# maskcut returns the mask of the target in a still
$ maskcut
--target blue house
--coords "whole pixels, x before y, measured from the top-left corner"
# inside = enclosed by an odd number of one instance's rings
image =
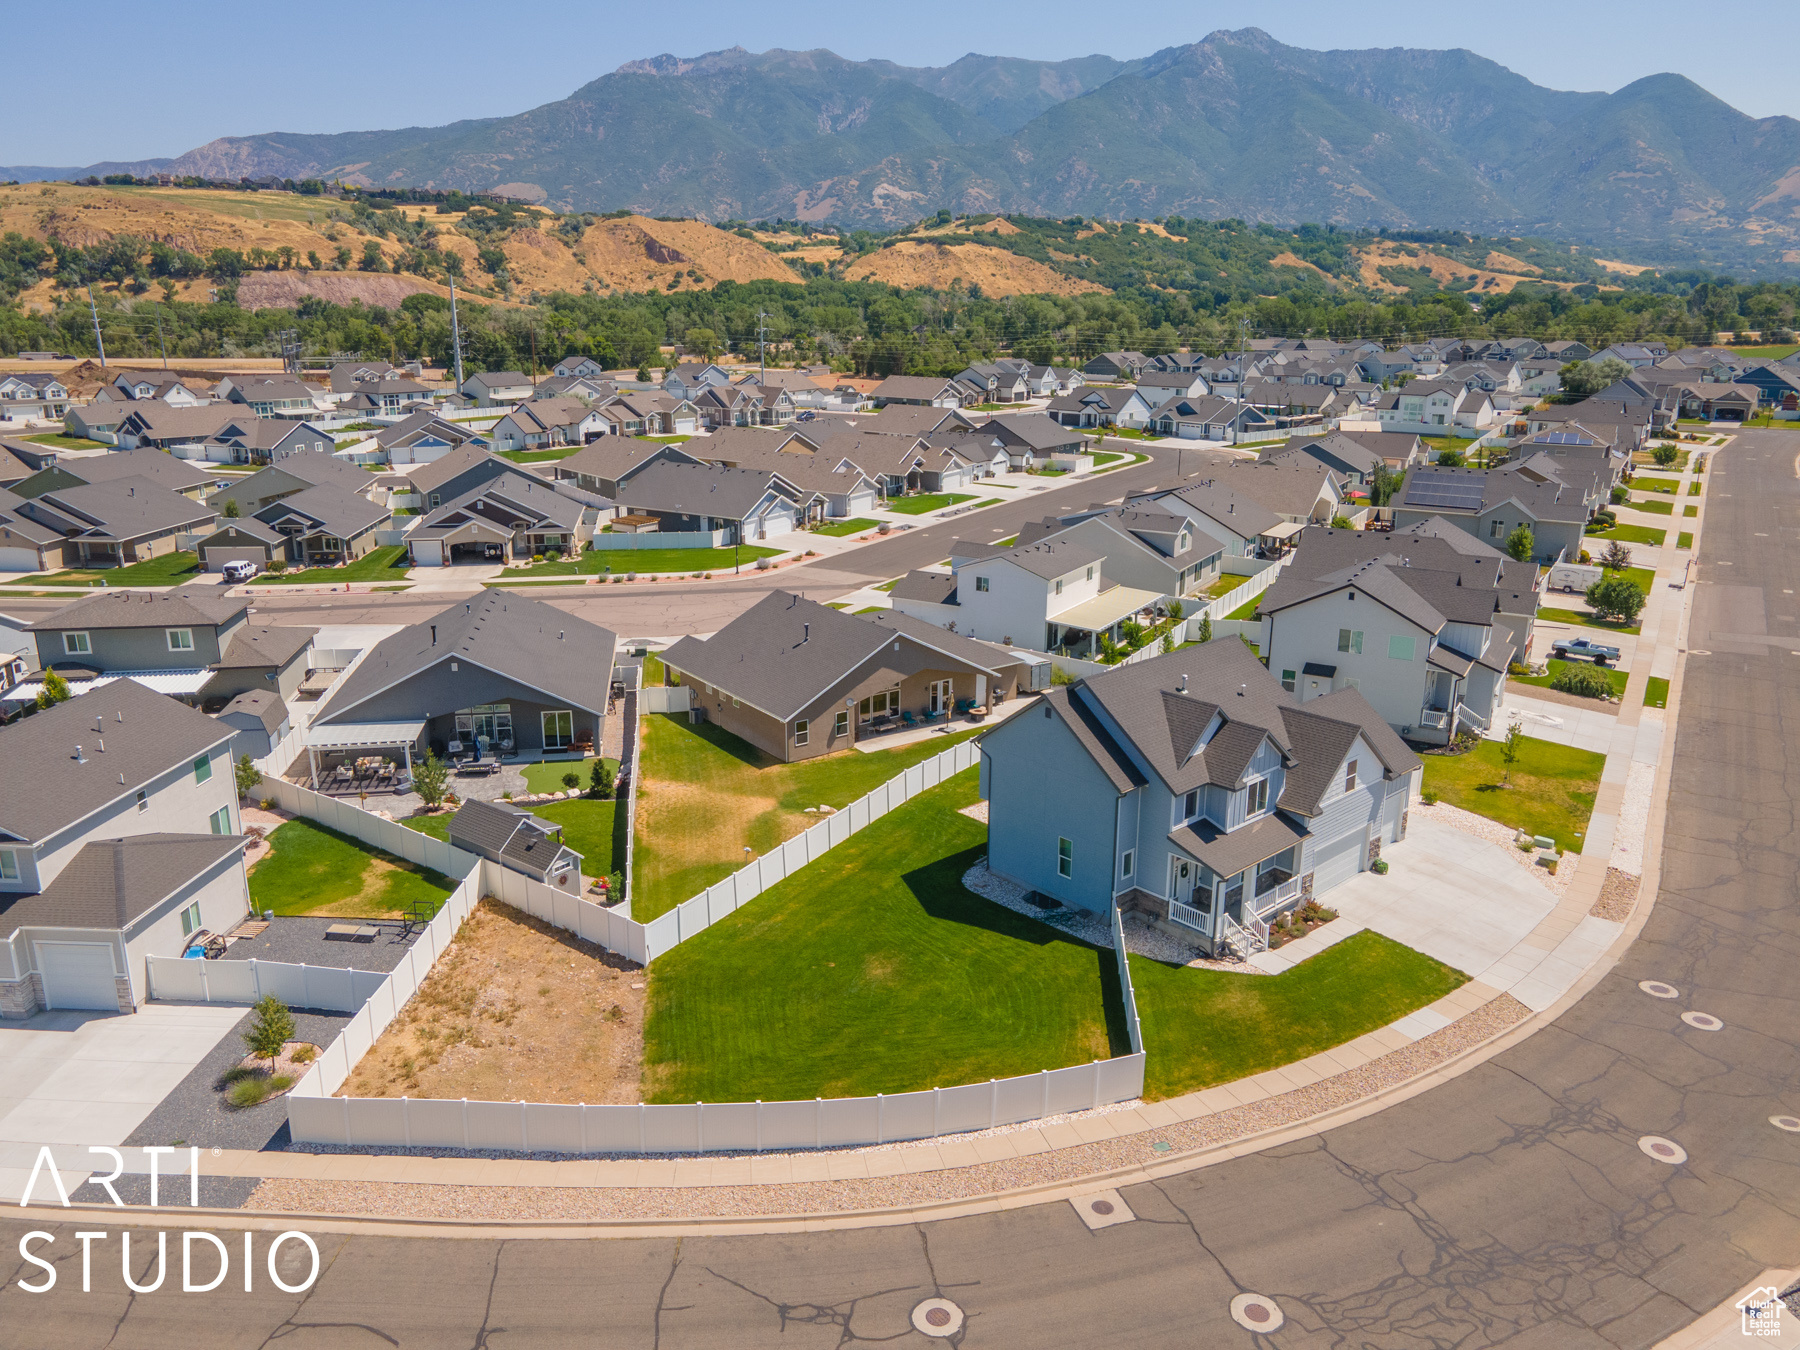
[[[1227,639],[1180,650],[1048,691],[1039,706],[1016,716],[981,738],[981,790],[990,810],[989,866],[996,873],[1065,904],[1103,912],[1111,905],[1147,913],[1216,954],[1248,955],[1266,947],[1269,922],[1364,870],[1406,832],[1408,803],[1422,773],[1421,762],[1354,687],[1300,703],[1242,643]]]

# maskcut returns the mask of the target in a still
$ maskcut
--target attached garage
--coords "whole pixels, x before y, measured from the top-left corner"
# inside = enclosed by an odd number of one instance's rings
[[[0,572],[27,572],[39,570],[39,554],[35,548],[19,547],[0,547]]]
[[[1320,895],[1361,871],[1366,857],[1366,829],[1360,827],[1352,832],[1313,846],[1312,863],[1314,877],[1313,895]]]
[[[115,949],[112,943],[39,941],[34,944],[47,1008],[119,1011],[119,998],[115,981]]]

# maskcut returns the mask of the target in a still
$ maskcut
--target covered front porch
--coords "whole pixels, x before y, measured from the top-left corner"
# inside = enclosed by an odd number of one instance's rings
[[[1166,917],[1168,922],[1199,937],[1212,955],[1231,954],[1243,959],[1268,947],[1270,922],[1278,915],[1299,905],[1304,897],[1297,869],[1308,830],[1276,811],[1231,833],[1221,832],[1209,822],[1198,821],[1171,831]]]

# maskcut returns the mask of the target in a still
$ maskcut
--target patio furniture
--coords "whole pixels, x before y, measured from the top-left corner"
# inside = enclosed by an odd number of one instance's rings
[[[900,714],[902,725],[906,727],[913,727],[918,725],[918,720],[912,712],[903,712]]]
[[[974,698],[966,698],[956,702],[955,708],[958,713],[967,713],[972,711],[976,706]]]
[[[375,926],[363,924],[333,924],[328,926],[324,936],[326,940],[372,942],[379,932]]]
[[[973,720],[979,722],[985,720],[989,713],[989,709],[984,706],[973,706],[969,711],[968,716]]]

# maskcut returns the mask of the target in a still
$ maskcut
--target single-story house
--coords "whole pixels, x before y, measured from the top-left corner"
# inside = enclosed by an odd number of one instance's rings
[[[1117,427],[1142,430],[1152,419],[1155,409],[1135,387],[1106,387],[1094,386],[1076,390],[1051,400],[1046,412],[1065,426],[1087,428]]]
[[[635,514],[655,516],[661,533],[721,533],[720,544],[751,543],[789,535],[810,517],[812,497],[800,501],[801,494],[771,471],[727,468],[715,465],[662,461],[649,465],[621,486],[619,504]]]

